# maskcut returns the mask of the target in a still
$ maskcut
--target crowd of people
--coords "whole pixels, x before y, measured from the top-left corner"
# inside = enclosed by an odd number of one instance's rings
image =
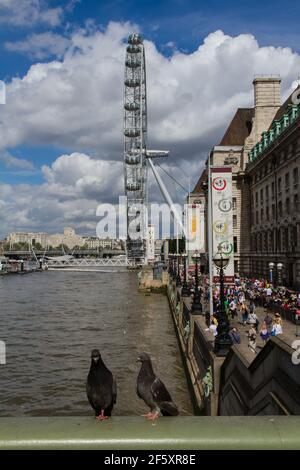
[[[283,334],[283,321],[282,316],[286,319],[285,312],[290,311],[295,317],[295,321],[300,321],[300,294],[289,291],[284,287],[276,288],[265,280],[241,278],[236,277],[234,286],[225,287],[225,311],[229,321],[233,323],[240,323],[243,330],[243,334],[247,334],[248,340],[248,346],[253,353],[257,353],[257,338],[260,337],[265,344],[271,336],[277,336]],[[213,310],[214,314],[207,321],[208,327],[215,337],[217,336],[218,318],[217,312],[220,308],[220,291],[217,286],[213,291]],[[230,329],[230,336],[233,344],[239,344],[241,341],[241,336],[236,325]],[[209,303],[210,290],[206,279],[201,288],[206,304]],[[258,307],[263,307],[264,314],[260,324],[256,311]],[[281,314],[277,311],[280,306]]]

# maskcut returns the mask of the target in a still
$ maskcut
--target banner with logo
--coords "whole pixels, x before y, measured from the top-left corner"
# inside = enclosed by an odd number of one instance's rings
[[[229,263],[224,272],[225,282],[230,283],[234,282],[234,256],[233,233],[232,195],[232,169],[227,167],[217,168],[216,167],[211,169],[211,183],[212,205],[212,219],[213,257],[217,253],[220,245],[223,255],[229,258]],[[219,274],[215,265],[213,265],[214,282],[219,282]]]

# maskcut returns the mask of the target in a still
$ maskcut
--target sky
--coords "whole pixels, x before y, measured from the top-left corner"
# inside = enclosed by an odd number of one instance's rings
[[[170,150],[169,162],[162,164],[187,190],[195,185],[211,146],[218,144],[237,108],[253,106],[253,76],[259,74],[281,74],[283,98],[291,92],[300,76],[300,56],[299,25],[300,3],[296,1],[221,1],[169,0],[161,1],[113,0],[0,0],[0,78],[6,85],[6,104],[0,104],[0,239],[13,231],[44,231],[55,234],[67,226],[75,228],[78,233],[96,235],[96,209],[99,203],[115,203],[123,191],[123,85],[126,42],[130,33],[137,32],[143,35],[146,54],[148,114],[148,147]],[[182,202],[186,194],[162,173],[174,202]],[[155,182],[150,177],[149,188],[151,200],[161,200]]]

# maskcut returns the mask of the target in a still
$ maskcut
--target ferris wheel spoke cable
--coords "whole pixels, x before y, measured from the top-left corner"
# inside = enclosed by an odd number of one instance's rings
[[[157,163],[155,164],[165,173],[179,186],[186,192],[188,193],[189,191],[173,176],[165,170],[162,166]]]

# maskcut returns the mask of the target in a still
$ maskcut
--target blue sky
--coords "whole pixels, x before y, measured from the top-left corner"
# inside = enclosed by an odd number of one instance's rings
[[[212,0],[208,1],[192,0],[166,0],[158,1],[116,0],[75,0],[72,9],[66,10],[62,24],[56,26],[52,30],[62,33],[70,29],[83,26],[86,20],[93,19],[99,27],[105,27],[109,21],[130,21],[139,25],[144,36],[154,42],[164,54],[168,54],[169,50],[165,45],[171,42],[176,44],[179,49],[189,52],[193,51],[210,32],[220,28],[229,35],[235,35],[243,33],[250,33],[254,35],[261,45],[286,46],[290,47],[297,51],[300,51],[299,31],[300,3],[294,0],[279,1],[267,0],[263,2],[256,0],[249,1],[239,0]],[[0,50],[1,68],[2,79],[8,79],[16,75],[23,75],[33,61],[19,54],[14,54],[5,50],[4,43],[8,41],[19,41],[29,33],[49,30],[48,24],[37,24],[32,28],[28,27],[22,28],[11,25],[2,25],[0,32],[0,41],[2,46]],[[57,7],[68,8],[71,0],[48,0],[49,7],[53,8]]]
[[[37,197],[35,192],[50,193],[51,199],[56,188],[61,194],[53,204],[64,204],[64,195],[67,191],[61,169],[74,176],[73,186],[85,188],[83,169],[85,164],[90,170],[94,160],[115,161],[122,158],[122,118],[121,101],[123,65],[126,36],[136,25],[146,40],[148,60],[149,128],[150,140],[173,151],[173,169],[175,173],[180,165],[187,171],[185,185],[195,183],[206,153],[221,137],[236,107],[252,106],[252,78],[255,73],[280,73],[283,78],[283,93],[288,93],[292,84],[300,75],[300,63],[298,55],[300,51],[299,32],[300,3],[296,1],[227,1],[165,0],[159,1],[113,0],[0,0],[0,78],[7,83],[7,104],[0,106],[0,138],[3,131],[0,153],[0,185],[6,189],[0,198],[4,206],[16,208],[24,222],[15,224],[19,227],[47,227],[47,221],[31,220],[25,207],[20,207],[20,199]],[[77,106],[67,98],[72,92],[79,97]],[[75,171],[71,166],[70,161],[80,163],[81,168]],[[202,86],[196,83],[195,73],[201,73]],[[22,195],[17,202],[11,197],[19,191]],[[79,198],[72,208],[68,205],[68,211],[84,202]],[[87,89],[82,89],[82,79],[89,82]],[[109,192],[96,197],[109,200]],[[179,99],[186,114],[179,113]],[[84,231],[88,223],[77,221]],[[163,89],[164,100],[157,98]],[[107,70],[105,78],[100,61]],[[62,99],[58,100],[57,94],[60,89]],[[84,155],[84,159],[77,157],[76,153]],[[190,161],[188,172],[185,161]],[[76,80],[75,65],[79,72]],[[208,116],[201,124],[204,113]],[[251,64],[242,63],[248,58]],[[101,47],[107,48],[107,56]],[[100,173],[105,171],[105,162]],[[190,121],[192,129],[187,128]]]

